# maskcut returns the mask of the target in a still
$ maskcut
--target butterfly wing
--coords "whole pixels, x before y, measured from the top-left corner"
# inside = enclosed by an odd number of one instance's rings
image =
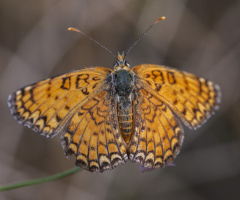
[[[12,115],[21,123],[31,128],[37,132],[47,137],[51,137],[58,133],[79,107],[85,103],[94,96],[109,86],[105,82],[106,77],[111,73],[111,70],[105,68],[97,67],[96,68],[86,69],[65,74],[44,80],[18,90],[9,96],[8,102]]]
[[[136,99],[134,102],[134,120],[135,128],[134,132],[129,149],[131,161],[139,163],[141,166],[149,168],[159,168],[171,163],[178,153],[180,148],[182,144],[183,136],[183,130],[180,123],[176,116],[172,112],[168,106],[162,101],[158,99],[151,94],[145,89],[139,89],[136,93]]]
[[[82,106],[73,116],[69,122],[66,128],[65,133],[62,138],[62,142],[66,155],[70,155],[74,154],[76,157],[76,165],[90,171],[99,172],[115,167],[121,163],[126,162],[128,158],[127,154],[126,145],[120,133],[117,117],[117,106],[115,98],[109,92],[103,91],[97,95],[92,99]]]
[[[211,82],[188,73],[166,68],[162,66],[152,65],[141,65],[137,66],[132,69],[135,74],[135,87],[136,87],[134,103],[134,120],[135,128],[129,149],[130,155],[130,160],[139,163],[141,166],[151,168],[157,168],[162,167],[170,163],[176,156],[179,152],[183,138],[183,130],[179,121],[176,115],[183,120],[185,124],[192,128],[196,128],[203,124],[206,120],[219,106],[221,95],[219,87]]]
[[[144,87],[145,89],[168,105],[170,109],[179,116],[184,122],[187,125],[191,128],[196,128],[202,125],[214,112],[219,106],[221,98],[221,94],[219,86],[212,83],[212,82],[202,78],[196,77],[195,75],[188,73],[168,68],[162,66],[146,64],[147,65],[140,65],[133,68],[133,71],[137,74],[140,79],[139,81],[140,87]]]
[[[14,117],[21,123],[48,137],[56,135],[59,131],[63,131],[62,144],[65,152],[67,156],[74,154],[76,157],[76,165],[90,171],[100,172],[114,167],[124,162],[128,159],[126,152],[126,145],[120,134],[119,127],[117,121],[116,101],[111,92],[111,82],[107,78],[112,71],[105,68],[97,67],[91,69],[81,70],[41,81],[21,89],[17,91],[9,96],[9,106]]]

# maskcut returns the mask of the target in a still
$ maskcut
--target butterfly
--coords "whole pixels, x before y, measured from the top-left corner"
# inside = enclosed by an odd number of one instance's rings
[[[79,70],[43,80],[28,86],[24,87],[9,95],[8,104],[15,119],[22,124],[47,137],[52,137],[62,132],[61,140],[64,151],[67,157],[72,155],[76,156],[76,166],[92,172],[103,172],[129,160],[138,164],[143,167],[152,169],[161,168],[171,163],[178,154],[183,142],[183,130],[179,118],[190,128],[198,128],[218,109],[221,97],[220,87],[212,82],[189,73],[159,65],[149,64],[142,64],[131,68],[125,59],[125,52],[117,54],[117,59],[113,70],[101,67],[96,67]]]

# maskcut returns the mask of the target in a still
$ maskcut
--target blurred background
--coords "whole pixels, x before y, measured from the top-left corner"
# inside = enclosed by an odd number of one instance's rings
[[[83,170],[79,173],[61,180],[0,193],[0,199],[60,199],[86,199],[90,200],[119,199],[135,199],[139,200],[148,199],[240,199],[240,88],[240,0],[234,0],[139,0],[104,0],[100,1],[88,0],[28,0],[14,1],[0,0],[0,137],[0,185],[52,175],[74,167],[75,158],[68,160],[65,156],[62,149],[59,135],[52,139],[48,139],[17,123],[10,114],[7,104],[8,95],[19,88],[45,78],[74,70],[97,65],[112,68],[115,58],[103,49],[76,32],[67,31],[68,26],[72,26],[80,29],[107,47],[115,53],[125,50],[159,17],[166,16],[166,20],[157,24],[132,50],[127,57],[128,62],[132,66],[144,63],[159,64],[169,66],[204,77],[220,85],[223,95],[220,110],[199,129],[195,131],[184,127],[185,133],[185,139],[180,153],[174,161],[175,166],[142,173],[136,164],[129,162],[102,174],[95,174]]]

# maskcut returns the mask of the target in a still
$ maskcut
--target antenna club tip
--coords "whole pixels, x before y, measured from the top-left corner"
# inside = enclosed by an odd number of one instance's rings
[[[164,16],[161,17],[154,22],[157,23],[158,23],[158,22],[163,20],[167,18]]]
[[[70,31],[74,31],[79,32],[79,30],[75,28],[71,27],[70,27],[66,30]]]
[[[166,18],[167,17],[163,16],[159,19],[163,20],[166,19]]]

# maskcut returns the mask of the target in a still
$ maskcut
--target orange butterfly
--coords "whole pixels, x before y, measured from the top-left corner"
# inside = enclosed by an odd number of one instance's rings
[[[76,165],[90,171],[101,172],[111,169],[128,160],[138,163],[143,167],[152,168],[160,168],[172,162],[179,152],[183,139],[183,130],[179,121],[178,116],[189,128],[196,128],[202,125],[220,105],[221,94],[219,86],[211,82],[188,73],[158,65],[144,64],[130,68],[123,53],[119,53],[113,71],[106,68],[98,67],[80,70],[44,80],[18,90],[9,96],[8,104],[14,117],[22,124],[47,137],[52,137],[63,131],[62,143],[66,156],[76,155]]]

